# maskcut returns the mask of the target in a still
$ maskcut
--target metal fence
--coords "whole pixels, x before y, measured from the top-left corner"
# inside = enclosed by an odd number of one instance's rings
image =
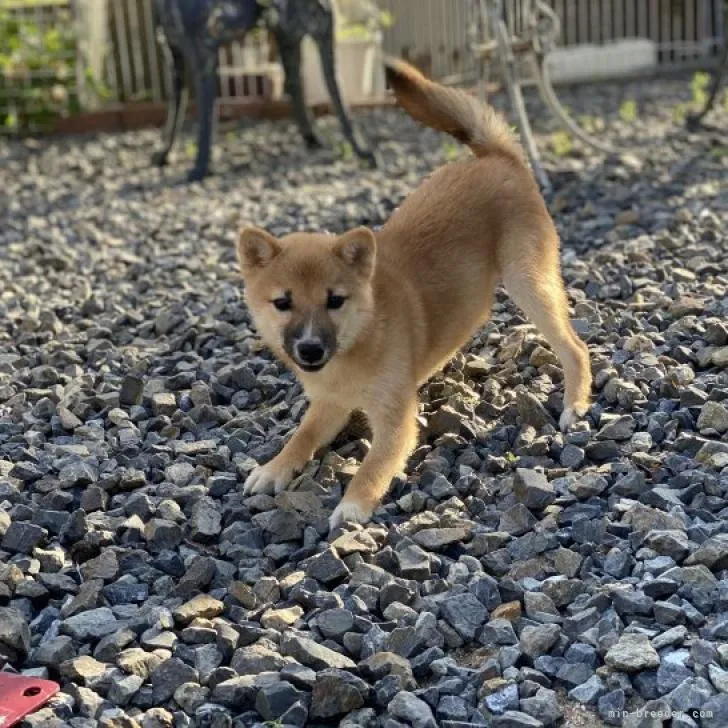
[[[558,14],[562,22],[561,46],[570,47],[586,44],[598,45],[609,41],[633,38],[649,39],[657,45],[657,62],[663,68],[688,67],[717,56],[724,42],[723,0],[546,0]],[[402,56],[416,63],[425,71],[438,78],[466,73],[471,69],[467,44],[468,0],[380,0],[380,5],[391,12],[397,21],[385,33],[385,47],[387,52]],[[520,0],[505,0],[506,21],[515,34],[523,23]]]
[[[119,101],[158,101],[166,98],[169,81],[167,77],[162,50],[156,38],[153,10],[154,0],[114,0],[110,3],[108,19],[110,38],[107,72],[110,85],[114,90]],[[274,75],[277,69],[269,61],[271,52],[266,36],[259,34],[249,36],[243,43],[235,42],[220,50],[219,67],[219,94],[222,99],[259,97],[269,95],[263,76]]]
[[[166,98],[168,83],[162,53],[156,40],[152,0],[0,0],[0,8],[18,17],[31,16],[45,27],[52,26],[61,10],[70,8],[74,13],[79,42],[85,66],[76,68],[78,87],[82,92],[90,76],[97,78],[109,89],[111,100],[123,103],[138,101],[161,101]],[[651,39],[657,45],[657,61],[660,66],[673,68],[706,63],[723,47],[723,0],[547,0],[562,19],[561,44],[567,47],[630,38]],[[378,0],[379,7],[392,13],[395,23],[383,33],[384,51],[409,59],[437,79],[468,72],[472,63],[468,48],[468,29],[470,0]],[[221,51],[219,92],[223,99],[249,100],[273,95],[280,91],[280,72],[264,34],[257,34],[241,44],[235,43]],[[515,32],[522,22],[520,0],[506,0],[506,20]],[[0,90],[8,85],[7,68],[0,62]],[[0,120],[7,114],[8,95],[0,95]],[[31,73],[25,80],[31,85],[36,80]]]
[[[658,62],[664,68],[685,66],[705,61],[718,53],[723,43],[723,0],[547,0],[562,19],[562,45],[598,44],[625,38],[648,38],[657,44]],[[441,78],[467,71],[472,63],[468,48],[468,29],[470,0],[379,0],[380,7],[390,12],[396,22],[384,31],[384,48],[387,53],[408,58],[434,77]],[[110,71],[117,94],[121,100],[140,99],[161,99],[165,96],[166,82],[160,55],[154,41],[151,7],[153,0],[113,0],[111,18],[111,56]],[[265,92],[259,78],[272,68],[269,62],[270,50],[265,40],[248,40],[242,44],[235,43],[220,53],[220,93],[223,98],[259,96]],[[521,23],[520,0],[507,0],[505,9],[508,23],[516,31]]]

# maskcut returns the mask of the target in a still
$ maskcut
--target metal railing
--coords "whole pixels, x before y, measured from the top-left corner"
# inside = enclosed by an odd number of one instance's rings
[[[546,0],[560,17],[562,30],[558,45],[566,47],[588,44],[598,45],[609,41],[631,38],[651,39],[658,47],[658,65],[664,68],[689,67],[718,56],[723,44],[723,0]],[[425,71],[438,78],[465,73],[472,69],[472,61],[467,51],[468,0],[380,0],[380,5],[392,13],[397,22],[383,34],[387,53],[403,56],[416,63]],[[505,0],[506,25],[517,35],[523,24],[522,0]]]
[[[563,23],[560,45],[600,44],[607,41],[633,37],[648,38],[657,44],[659,65],[671,68],[686,66],[717,56],[723,45],[722,0],[548,0]],[[468,46],[468,0],[379,0],[380,8],[390,11],[396,22],[383,33],[385,52],[410,59],[434,77],[441,78],[472,69],[473,63]],[[155,41],[152,20],[152,0],[113,0],[110,21],[110,50],[109,77],[119,100],[160,100],[166,97],[166,80],[162,57]],[[256,76],[268,63],[270,50],[264,38],[249,38],[220,51],[220,94],[223,99],[261,97],[265,92]],[[521,24],[520,0],[505,0],[506,22],[516,32]]]

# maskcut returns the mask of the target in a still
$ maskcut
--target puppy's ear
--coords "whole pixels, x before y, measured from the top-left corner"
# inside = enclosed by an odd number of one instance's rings
[[[355,270],[357,274],[365,278],[369,278],[373,272],[376,255],[376,240],[374,234],[369,228],[362,226],[349,231],[338,238],[334,245],[334,253]]]
[[[254,227],[246,227],[241,230],[236,247],[239,264],[244,277],[254,271],[265,267],[278,255],[281,249],[279,241],[264,230]]]

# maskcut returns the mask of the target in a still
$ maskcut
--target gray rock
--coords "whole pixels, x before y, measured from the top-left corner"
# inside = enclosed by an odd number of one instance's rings
[[[585,453],[583,449],[571,443],[567,443],[562,450],[560,457],[560,464],[564,467],[571,469],[576,469],[581,466],[585,457]]]
[[[47,532],[42,528],[34,524],[22,521],[12,521],[6,531],[0,543],[0,547],[5,550],[18,553],[31,554],[34,548],[40,544],[45,539]]]
[[[544,425],[553,424],[553,419],[548,413],[542,403],[531,393],[521,389],[517,394],[516,401],[520,421],[524,424],[530,425],[539,431]]]
[[[127,374],[122,381],[119,396],[119,401],[121,405],[128,406],[140,405],[142,401],[144,389],[144,383],[141,378],[132,374]]]
[[[301,663],[316,670],[322,670],[330,667],[345,670],[355,668],[355,663],[348,657],[315,642],[311,639],[290,633],[286,633],[282,636],[280,648],[281,654],[290,656],[297,660]]]
[[[407,722],[414,728],[438,728],[431,709],[423,700],[417,698],[414,694],[404,691],[400,691],[394,697],[389,704],[388,711],[393,717]]]
[[[527,714],[536,719],[542,721],[545,726],[553,726],[559,723],[563,716],[563,712],[559,704],[559,700],[555,691],[541,686],[533,697],[520,699],[520,709]]]
[[[519,501],[524,504],[527,508],[534,510],[542,510],[552,503],[556,497],[555,491],[553,486],[542,473],[532,470],[517,468],[514,482],[514,492]]]
[[[412,666],[406,658],[391,652],[377,652],[359,664],[360,674],[371,682],[379,680],[389,675],[394,675],[399,679],[398,684],[409,690],[416,688],[418,682],[414,679]]]
[[[652,700],[643,704],[638,710],[629,713],[621,719],[623,728],[662,728],[664,721],[662,716],[671,714],[671,710],[669,704],[663,700]]]
[[[606,654],[605,659],[606,664],[618,670],[630,673],[657,667],[660,663],[660,657],[649,641],[646,635],[639,633],[623,633],[617,643],[610,648]]]
[[[172,415],[177,409],[176,397],[173,393],[167,392],[160,392],[153,394],[151,398],[152,410],[155,415]]]
[[[509,684],[485,697],[485,702],[489,711],[497,715],[501,715],[508,711],[517,710],[519,706],[518,686],[514,684]]]
[[[57,667],[61,663],[71,659],[76,655],[72,638],[70,636],[62,635],[51,639],[43,641],[32,651],[31,660],[33,664],[49,667]]]
[[[634,432],[636,425],[634,418],[630,415],[622,415],[604,425],[596,434],[596,438],[600,440],[614,440],[621,441],[629,439]]]
[[[215,685],[212,690],[211,697],[212,701],[226,707],[237,709],[242,705],[253,702],[257,694],[257,690],[254,686],[254,679],[252,675],[242,675],[244,676],[233,677],[223,681]]]
[[[724,724],[726,715],[728,711],[728,695],[720,694],[710,698],[703,703],[701,708],[702,714],[700,719],[701,728],[721,728]]]
[[[451,545],[464,542],[469,536],[469,529],[462,527],[457,527],[453,528],[429,528],[423,529],[414,534],[413,538],[416,543],[423,548],[429,551],[437,551]]]
[[[431,573],[430,564],[430,560],[427,552],[415,544],[409,544],[405,548],[395,551],[395,556],[401,577],[409,579],[422,580],[428,579]]]
[[[112,681],[109,687],[108,696],[109,700],[115,705],[120,706],[124,706],[131,702],[135,695],[137,694],[144,683],[144,679],[136,675],[129,675],[117,680]]]
[[[674,709],[679,711],[686,712],[693,710],[699,710],[704,704],[714,693],[712,687],[708,681],[703,678],[687,678],[671,691],[671,692],[666,698]]]
[[[440,604],[441,613],[445,619],[458,633],[464,639],[469,641],[474,639],[477,631],[485,621],[488,615],[487,611],[481,602],[469,591],[444,598]]]
[[[714,430],[720,433],[728,432],[728,407],[716,402],[708,401],[703,406],[697,421],[697,426],[699,430]]]
[[[525,505],[519,503],[513,506],[502,513],[498,527],[498,531],[503,531],[514,536],[520,536],[528,532],[536,524],[536,519]]]
[[[448,722],[466,720],[471,712],[467,701],[454,695],[444,695],[439,701],[436,711],[436,715],[439,720]]]
[[[622,724],[622,716],[625,711],[626,701],[625,691],[619,688],[602,695],[598,700],[597,705],[599,715],[607,724],[618,726]]]
[[[592,675],[587,681],[580,685],[573,687],[568,693],[570,698],[586,705],[596,705],[599,699],[607,693],[607,688],[603,680],[598,675]]]
[[[329,719],[349,713],[362,707],[368,701],[370,689],[368,684],[360,678],[344,670],[336,669],[326,669],[318,673],[312,694],[311,711],[311,718]]]
[[[584,500],[592,497],[601,495],[606,490],[608,483],[604,477],[590,473],[580,477],[575,480],[570,482],[568,486],[569,490],[578,498]]]
[[[673,690],[686,680],[693,678],[693,672],[689,668],[682,664],[663,660],[657,670],[656,677],[656,682],[657,690],[660,695],[665,695]]]
[[[542,728],[545,724],[540,720],[525,713],[517,711],[507,711],[501,715],[494,716],[492,723],[493,728]]]
[[[199,594],[176,608],[173,612],[174,620],[183,625],[186,625],[198,618],[207,619],[212,619],[220,615],[224,609],[224,603],[219,600],[212,597],[208,594]]]
[[[347,632],[351,630],[354,624],[354,616],[349,610],[342,608],[336,608],[322,611],[316,618],[316,624],[325,637],[337,639],[341,637]]]
[[[153,691],[153,699],[156,704],[164,703],[172,698],[176,690],[185,683],[197,683],[199,678],[196,670],[177,658],[171,658],[160,663],[150,674]]]
[[[487,646],[496,645],[513,645],[518,643],[518,639],[510,621],[498,618],[499,619],[493,619],[484,625],[478,641]]]
[[[560,667],[556,675],[557,679],[569,688],[584,686],[593,675],[593,667],[584,662],[567,662]]]
[[[4,645],[22,654],[29,652],[31,641],[31,636],[28,623],[22,613],[18,610],[12,607],[0,607],[0,644]]]
[[[555,624],[546,624],[538,626],[528,626],[524,627],[521,633],[519,642],[522,652],[532,659],[549,652],[561,635],[561,628]]]
[[[307,575],[324,584],[328,584],[336,582],[348,576],[350,572],[347,566],[334,550],[329,548],[325,551],[315,556],[307,562],[306,571]]]
[[[437,438],[449,433],[459,434],[463,417],[458,411],[448,405],[445,405],[437,410],[428,420],[426,432],[427,436],[431,438]]]
[[[194,540],[203,541],[209,541],[215,539],[220,533],[222,529],[222,515],[211,498],[202,498],[193,506],[190,522],[191,536]]]
[[[279,719],[293,706],[301,699],[302,693],[289,683],[285,681],[281,681],[267,685],[263,685],[257,693],[255,705],[256,709],[266,721],[274,721]]]
[[[720,571],[728,569],[728,534],[719,534],[707,539],[694,551],[685,559],[684,564],[688,566],[699,564],[703,565],[714,571]]]
[[[66,488],[81,487],[93,484],[97,481],[98,477],[96,470],[91,464],[84,461],[79,461],[68,464],[60,470],[58,477],[61,487]]]
[[[717,690],[721,693],[728,694],[728,671],[722,669],[714,664],[708,664],[708,673],[710,681]]]
[[[83,641],[100,638],[116,631],[118,627],[118,622],[112,611],[106,607],[101,607],[79,613],[64,620],[61,625],[61,630],[70,635],[76,640]]]
[[[270,672],[277,671],[284,667],[286,661],[273,645],[264,641],[259,641],[254,644],[242,647],[235,651],[231,663],[233,670],[240,675],[254,675],[263,672]]]

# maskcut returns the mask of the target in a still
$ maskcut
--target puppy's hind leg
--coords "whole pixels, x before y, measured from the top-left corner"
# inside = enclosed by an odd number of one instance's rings
[[[559,269],[558,253],[554,252],[528,263],[521,260],[504,266],[503,278],[508,293],[546,339],[562,364],[565,382],[564,408],[560,420],[560,428],[565,431],[589,410],[592,375],[588,349],[575,332],[569,319],[568,300]]]

